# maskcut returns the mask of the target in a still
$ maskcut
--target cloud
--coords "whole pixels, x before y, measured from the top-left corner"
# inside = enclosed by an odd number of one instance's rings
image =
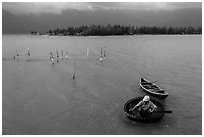
[[[3,5],[3,9],[15,14],[19,15],[20,14],[28,14],[32,13],[38,15],[45,13],[60,14],[65,10],[70,9],[81,10],[81,11],[85,10],[89,10],[93,11],[98,10],[151,10],[155,11],[168,10],[174,10],[186,8],[201,8],[202,10],[202,3],[194,2],[196,3],[190,2],[192,3],[184,2],[179,2],[181,3],[173,2],[123,2],[91,2],[87,3],[83,2],[8,2],[10,3],[4,2]]]
[[[168,5],[177,9],[188,9],[197,8],[202,9],[202,3],[200,2],[171,2],[167,4],[170,4]]]
[[[27,3],[21,2],[14,3],[8,2],[10,3],[3,3],[3,9],[8,11],[14,14],[28,14],[32,13],[38,15],[42,13],[46,13],[61,14],[62,11],[68,9],[86,10],[92,10],[92,8],[89,4],[85,3],[76,3],[70,2],[66,3],[60,2],[38,2],[40,3],[28,2]]]
[[[99,8],[108,10],[113,9],[125,10],[129,9],[134,10],[155,10],[164,8],[168,9],[166,8],[168,4],[166,3],[160,3],[156,2],[152,3],[134,2],[120,2],[114,3],[114,2],[112,3],[90,3],[92,6],[96,8],[96,7]]]
[[[162,2],[110,2],[102,3],[98,2],[96,3],[88,3],[93,7],[97,7],[103,9],[123,9],[140,10],[174,10],[188,8],[202,8],[202,3],[194,2]]]

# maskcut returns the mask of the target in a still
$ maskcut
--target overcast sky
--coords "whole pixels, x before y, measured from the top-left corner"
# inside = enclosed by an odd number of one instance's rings
[[[84,2],[86,3],[78,2],[67,2],[69,3],[62,2],[56,3],[58,2],[41,2],[35,3],[31,2],[27,3],[24,2],[20,3],[21,2],[15,3],[3,3],[3,9],[4,9],[14,14],[28,14],[32,13],[38,15],[42,14],[43,13],[47,13],[60,14],[65,10],[70,9],[74,9],[82,11],[86,11],[88,10],[92,11],[101,10],[137,10],[154,11],[161,12],[165,10],[165,11],[178,10],[183,9],[202,8],[202,4],[200,3],[192,3],[194,2],[188,3],[183,3],[173,2],[169,3],[165,2],[150,2],[152,3],[144,2],[146,3],[140,2],[104,2],[106,3],[97,2],[93,3],[89,2],[90,3]]]
[[[198,27],[202,25],[202,3],[200,2],[159,2],[66,2],[42,2],[38,3],[34,2],[3,2],[2,7],[3,8],[2,15],[2,25],[3,33],[27,33],[31,30],[42,31],[46,31],[57,27],[60,28],[64,28],[70,26],[85,25],[89,25],[93,24],[98,25],[105,25],[109,24],[113,25],[115,24],[139,26],[178,26],[191,26]]]

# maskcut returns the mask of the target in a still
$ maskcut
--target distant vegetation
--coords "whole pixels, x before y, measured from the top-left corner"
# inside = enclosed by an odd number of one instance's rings
[[[69,27],[62,29],[57,28],[49,31],[43,34],[44,33],[40,33],[33,31],[31,31],[31,34],[38,35],[51,35],[70,36],[68,35],[75,36],[93,36],[100,35],[98,36],[115,35],[136,35],[149,34],[154,35],[165,34],[170,35],[181,34],[179,35],[188,34],[202,34],[202,29],[201,27],[197,28],[191,27],[193,26],[187,27],[154,27],[156,26],[151,27],[143,26],[139,27],[131,26],[113,25],[105,25],[107,26],[96,25],[86,26],[88,25],[84,25],[80,26],[74,27]]]

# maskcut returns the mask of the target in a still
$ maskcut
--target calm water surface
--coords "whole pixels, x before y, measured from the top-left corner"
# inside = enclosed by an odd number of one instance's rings
[[[3,134],[66,134],[70,135],[89,134],[95,134],[99,135],[104,134],[114,135],[139,134],[163,134],[167,135],[176,134],[202,134],[202,39],[202,35],[194,36],[190,35],[182,36],[119,36],[97,37],[51,37],[24,35],[3,35],[2,40],[2,106],[2,123]],[[144,91],[140,90],[139,83],[140,76],[153,81],[158,80],[157,84],[169,93],[169,97],[163,101],[167,109],[174,112],[171,114],[166,114],[162,120],[156,123],[147,124],[139,123],[133,124],[125,118],[123,108],[125,102],[131,98],[145,95]],[[51,50],[55,54],[57,48],[60,55],[62,49],[71,55],[71,60],[63,60],[53,66],[49,58],[49,54]],[[23,55],[14,61],[13,54],[17,48],[19,54],[25,54],[28,46],[31,52],[31,61],[26,61],[26,57]],[[105,46],[107,58],[102,64],[98,60],[101,46]],[[76,79],[72,81],[72,77],[74,70],[74,59],[76,59]],[[85,54],[88,47],[90,52],[88,58]]]

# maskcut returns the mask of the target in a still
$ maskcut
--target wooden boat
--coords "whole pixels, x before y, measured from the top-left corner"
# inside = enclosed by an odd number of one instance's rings
[[[165,111],[165,108],[163,104],[159,101],[151,98],[150,100],[157,106],[157,108],[150,116],[146,117],[141,116],[139,113],[139,112],[132,111],[128,111],[131,109],[143,99],[143,97],[137,97],[132,99],[131,99],[126,102],[124,106],[124,111],[127,118],[133,122],[144,122],[146,123],[160,121],[158,120],[162,119],[165,113],[173,113],[170,111]]]
[[[153,83],[155,82],[151,82],[143,78],[141,78],[140,81],[140,85],[143,90],[148,93],[152,96],[160,99],[166,99],[164,98],[168,97],[168,93],[163,90],[158,86],[155,84]]]

